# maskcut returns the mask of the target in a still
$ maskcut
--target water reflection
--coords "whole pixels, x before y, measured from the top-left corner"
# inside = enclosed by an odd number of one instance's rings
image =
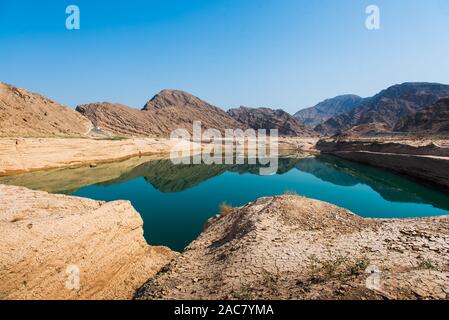
[[[162,159],[155,157],[139,157],[120,162],[103,164],[92,167],[88,166],[68,169],[57,169],[10,176],[0,177],[0,183],[27,187],[32,189],[58,193],[72,194],[77,190],[91,185],[108,186],[125,183],[132,180],[143,177],[145,181],[161,192],[166,193],[182,192],[199,185],[226,172],[245,174],[258,175],[260,165],[175,165],[168,159]],[[310,174],[322,181],[336,186],[351,187],[362,184],[370,187],[384,199],[391,202],[423,203],[430,204],[434,207],[449,210],[449,197],[433,188],[387,171],[347,161],[331,156],[321,156],[313,157],[301,154],[283,155],[279,160],[279,166],[277,175],[282,175],[294,170]]]

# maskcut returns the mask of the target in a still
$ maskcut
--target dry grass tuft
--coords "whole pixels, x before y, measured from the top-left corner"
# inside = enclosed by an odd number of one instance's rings
[[[219,212],[222,217],[226,216],[234,212],[235,208],[232,207],[232,206],[225,202],[224,202],[220,204],[219,208]]]

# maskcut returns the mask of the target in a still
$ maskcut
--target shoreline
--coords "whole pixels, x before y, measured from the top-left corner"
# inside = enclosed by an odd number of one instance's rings
[[[84,166],[118,162],[130,159],[135,157],[157,155],[168,155],[174,143],[168,139],[156,138],[133,138],[121,140],[110,140],[67,138],[10,138],[8,139],[0,139],[0,176],[9,176],[24,173],[40,171],[61,168],[76,168]],[[193,150],[198,150],[202,146],[195,146]]]
[[[362,218],[343,208],[321,201],[290,195],[262,198],[211,218],[202,233],[180,254],[165,247],[149,245],[143,237],[142,217],[128,201],[103,202],[79,197],[51,194],[22,187],[0,185],[2,212],[0,223],[4,241],[0,247],[1,267],[0,299],[132,299],[200,299],[211,297],[218,299],[242,299],[249,289],[254,298],[266,299],[304,298],[405,299],[422,298],[445,299],[449,294],[449,285],[443,280],[449,276],[449,272],[443,262],[449,258],[449,216],[395,219]],[[86,284],[78,291],[64,289],[66,265],[80,265]],[[372,263],[386,274],[381,289],[371,289],[363,286],[369,275],[364,272]],[[308,289],[304,292],[300,285],[295,291],[283,290],[299,278]],[[331,262],[343,275],[341,279],[329,273],[328,266]],[[207,280],[207,275],[217,273],[227,275]],[[165,290],[168,283],[177,283],[175,287]],[[269,277],[270,291],[264,291]],[[426,277],[425,288],[420,281],[421,277]],[[279,262],[273,266],[268,256]],[[316,268],[309,268],[310,263],[316,264]],[[21,274],[11,272],[11,267]],[[316,283],[312,279],[318,278],[322,279]],[[53,296],[57,288],[59,296]]]
[[[426,218],[392,219],[368,219],[358,216],[343,208],[324,202],[294,195],[279,196],[262,198],[210,219],[202,234],[188,246],[186,250],[136,292],[135,298],[141,300],[163,299],[264,300],[304,299],[317,300],[438,299],[447,299],[449,295],[449,270],[446,263],[449,256],[449,216]]]
[[[111,140],[80,138],[0,138],[0,176],[10,176],[25,173],[62,168],[76,168],[91,165],[96,165],[123,161],[131,158],[156,155],[165,156],[169,155],[171,150],[179,142],[164,138],[132,138],[120,140]],[[279,137],[279,151],[300,150],[311,153],[318,153],[314,147],[318,139],[314,138],[293,138]],[[186,149],[192,145],[191,153],[202,149],[204,145],[192,142],[186,143]]]
[[[68,300],[131,299],[135,291],[145,281],[156,273],[178,254],[166,247],[149,245],[143,237],[143,218],[133,207],[129,201],[117,201],[107,202],[78,197],[52,194],[42,191],[35,191],[22,187],[0,185],[0,230],[3,236],[0,248],[0,299],[8,299],[21,300],[25,299]],[[73,287],[74,281],[79,285]]]
[[[330,138],[320,140],[315,147],[323,154],[330,154],[348,160],[381,168],[407,176],[418,180],[444,189],[446,193],[449,191],[449,141],[440,139],[436,141],[431,139],[412,139],[408,140],[402,139],[366,138]]]
[[[447,247],[449,240],[449,216],[399,219],[364,219],[340,207],[312,199],[293,196],[282,196],[259,199],[240,208],[234,208],[229,215],[222,214],[210,219],[204,231],[180,255],[166,247],[151,247],[143,237],[142,217],[128,201],[101,202],[85,198],[61,195],[0,184],[2,211],[0,226],[5,240],[0,249],[3,266],[0,271],[5,282],[0,284],[0,298],[29,299],[49,298],[70,299],[140,299],[203,298],[232,299],[244,297],[247,293],[246,278],[252,278],[256,283],[254,291],[258,298],[291,298],[291,292],[283,292],[282,288],[289,285],[290,277],[282,278],[273,292],[264,292],[265,280],[260,278],[261,269],[266,270],[269,277],[278,279],[277,270],[258,262],[242,269],[241,261],[258,261],[267,255],[281,261],[282,272],[293,273],[304,282],[310,292],[294,291],[296,298],[315,299],[317,292],[326,292],[320,297],[336,299],[341,296],[359,299],[366,298],[410,299],[414,297],[443,299],[449,295],[449,288],[441,282],[449,273],[440,262],[440,255],[449,259]],[[0,140],[0,150],[15,149],[15,154],[24,152],[23,157],[15,165],[25,173],[73,167],[75,176],[94,163],[92,170],[98,169],[102,176],[109,177],[101,164],[114,163],[123,170],[140,162],[166,155],[171,146],[167,139],[131,139],[118,141],[81,139],[8,139],[5,147],[5,140]],[[350,258],[347,263],[350,271],[368,256],[379,266],[388,270],[387,291],[372,290],[362,287],[367,275],[360,270],[344,279],[336,279],[326,274],[309,274],[306,263],[310,263],[310,250],[322,259],[318,264],[336,263],[334,255],[348,254]],[[66,292],[61,296],[52,296],[54,290],[64,290],[65,265],[76,263],[83,263],[91,283],[79,292]],[[273,239],[301,228],[309,228],[306,233],[300,233],[300,239],[307,241],[314,231],[319,245],[312,242],[307,246],[294,249],[309,255],[307,259],[278,248],[292,248],[297,245],[291,238],[281,236],[279,240],[266,242],[267,237]],[[229,275],[229,281],[202,281],[206,276],[193,267],[198,264],[191,261],[192,257],[201,264],[205,260],[204,271],[209,267]],[[310,147],[311,141],[297,138],[282,141],[291,151],[302,144]],[[227,267],[214,258],[216,254],[209,246],[220,243],[217,249],[232,263]],[[42,158],[54,167],[36,169],[31,166]],[[255,226],[255,235],[239,224],[240,219],[248,219],[249,225]],[[29,279],[24,287],[22,278],[43,279],[45,273],[47,292],[37,280]],[[180,284],[163,294],[160,289],[173,281]],[[247,218],[248,211],[264,216],[263,220]],[[45,257],[45,271],[36,262],[38,256]],[[44,151],[55,147],[56,141],[56,150],[64,152],[58,156]],[[7,270],[17,267],[22,274],[16,277]],[[323,277],[322,283],[308,282],[311,277]],[[422,288],[419,279],[425,275],[428,287]],[[244,234],[242,245],[238,243],[240,238],[234,238],[235,232]],[[0,160],[16,156],[1,152]],[[375,227],[383,232],[379,235],[371,231]],[[399,262],[398,276],[390,271],[397,267]],[[400,271],[410,264],[414,266],[408,271]],[[217,294],[217,288],[224,288],[222,295]],[[71,244],[69,239],[77,239],[76,245]],[[108,239],[122,239],[111,244]],[[260,236],[261,245],[253,241]],[[412,285],[408,285],[406,279],[411,277]],[[264,217],[266,209],[272,213]],[[356,243],[356,250],[348,245]],[[240,217],[237,222],[232,215]],[[235,230],[229,235],[226,230]],[[98,268],[97,261],[104,267]],[[344,290],[338,289],[349,284]]]

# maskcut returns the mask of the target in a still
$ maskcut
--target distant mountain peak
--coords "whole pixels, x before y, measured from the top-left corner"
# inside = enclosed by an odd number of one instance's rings
[[[178,107],[187,105],[194,106],[208,104],[208,103],[193,95],[187,92],[181,90],[165,89],[157,94],[147,102],[143,108],[143,110],[156,109],[160,109],[168,107],[176,106]]]
[[[135,109],[119,104],[103,103],[91,104],[77,107],[77,110],[86,116],[98,127],[107,132],[123,136],[155,136],[168,137],[175,129],[185,129],[190,133],[193,129],[193,122],[197,121],[201,122],[203,128],[208,129],[216,129],[223,132],[227,129],[245,128],[242,124],[236,121],[222,110],[184,91],[178,90],[162,90],[146,103],[142,110]]]
[[[323,123],[333,117],[342,114],[347,113],[351,111],[362,103],[363,99],[359,96],[352,94],[343,94],[345,95],[340,95],[333,98],[327,99],[310,108],[303,109],[297,112],[294,117],[301,121],[306,125],[311,128]]]
[[[338,115],[317,126],[315,130],[322,133],[333,134],[350,130],[355,127],[362,128],[380,128],[392,130],[402,118],[413,114],[423,108],[430,106],[440,99],[449,96],[449,85],[437,83],[421,82],[405,82],[407,83],[398,84],[391,86],[383,90],[374,96],[366,99],[356,108],[346,114]]]
[[[277,109],[277,110],[264,107],[254,108],[242,106],[238,108],[228,110],[228,114],[237,121],[255,130],[262,129],[270,130],[271,129],[277,129],[280,136],[309,136],[314,134],[309,129],[304,126],[301,122],[285,111],[281,109]]]

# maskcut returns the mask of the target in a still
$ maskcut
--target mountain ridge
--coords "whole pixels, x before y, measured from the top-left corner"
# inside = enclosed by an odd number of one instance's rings
[[[278,134],[281,136],[309,136],[313,133],[303,124],[301,122],[285,111],[281,109],[276,110],[264,107],[258,108],[253,108],[242,106],[241,107],[228,110],[227,113],[236,120],[251,128],[256,130],[261,129],[278,129]]]
[[[54,136],[67,137],[76,136],[81,137],[87,135],[92,127],[90,121],[72,109],[41,95],[0,81],[0,136],[29,137],[43,137]]]
[[[363,98],[357,95],[351,94],[343,94],[345,95],[340,95],[333,98],[326,99],[320,102],[313,107],[307,108],[300,110],[294,114],[294,117],[303,122],[303,123],[311,128],[313,128],[335,116],[342,114],[347,113],[361,104],[363,100]]]
[[[102,130],[115,134],[130,136],[169,136],[171,132],[177,129],[185,129],[192,134],[194,121],[201,121],[203,129],[216,129],[223,132],[226,129],[230,129],[245,128],[242,124],[236,121],[223,110],[208,103],[195,96],[180,90],[162,90],[146,103],[141,110],[135,109],[121,104],[104,102],[102,103],[94,103],[77,106],[76,110],[84,115],[91,120],[94,125]]]
[[[449,133],[449,97],[439,100],[433,105],[420,110],[409,116],[402,118],[396,125],[394,130],[400,132],[417,132],[421,133],[425,132],[432,133]]]
[[[384,127],[392,132],[397,122],[402,118],[411,115],[420,109],[427,107],[433,104],[441,98],[449,97],[449,85],[437,83],[419,82],[407,82],[388,87],[372,97],[364,100],[362,104],[348,113],[339,115],[328,120],[324,123],[315,127],[315,131],[326,134],[334,134],[344,132],[358,126],[365,126],[370,127],[370,125]]]

